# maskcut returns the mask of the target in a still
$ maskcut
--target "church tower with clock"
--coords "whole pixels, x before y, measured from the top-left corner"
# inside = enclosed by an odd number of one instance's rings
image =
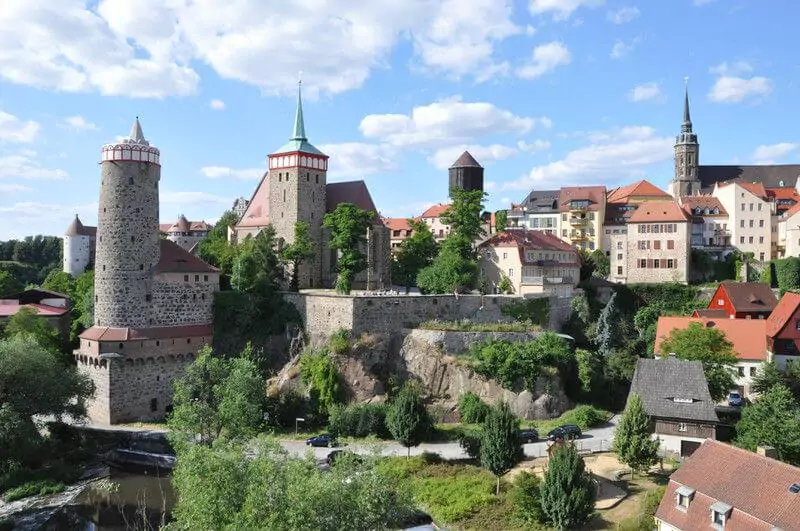
[[[691,196],[699,194],[701,187],[699,176],[699,146],[697,134],[693,132],[693,127],[690,116],[688,89],[688,85],[685,92],[683,119],[680,133],[676,138],[674,149],[674,157],[675,171],[674,178],[670,186],[670,192],[673,197]]]

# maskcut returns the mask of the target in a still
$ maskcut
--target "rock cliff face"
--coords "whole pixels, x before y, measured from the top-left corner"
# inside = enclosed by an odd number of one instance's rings
[[[475,373],[459,354],[464,354],[471,345],[487,338],[528,341],[536,337],[538,333],[484,333],[446,332],[423,330],[405,330],[397,335],[365,334],[356,341],[349,353],[336,358],[336,363],[354,402],[372,402],[384,400],[388,380],[393,376],[399,381],[410,379],[417,380],[440,410],[455,411],[460,395],[470,391],[480,396],[486,403],[493,404],[505,399],[520,418],[531,420],[557,417],[570,406],[558,376],[540,376],[533,392],[521,389],[516,392],[505,389],[497,382]],[[286,366],[275,383],[281,388],[296,387],[296,369]]]

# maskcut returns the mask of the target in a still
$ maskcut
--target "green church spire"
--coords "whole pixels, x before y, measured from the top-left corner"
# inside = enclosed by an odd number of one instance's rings
[[[301,92],[302,80],[298,80],[298,97],[296,113],[294,124],[292,140],[296,140],[303,141],[307,140],[304,123],[302,104],[302,97]]]

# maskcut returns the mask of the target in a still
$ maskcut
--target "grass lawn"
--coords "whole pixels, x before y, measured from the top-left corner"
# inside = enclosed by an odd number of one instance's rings
[[[654,475],[638,476],[627,483],[627,489],[630,495],[615,507],[600,513],[585,529],[590,530],[613,529],[624,531],[650,531],[654,528],[652,517],[663,495],[666,482],[666,476]]]

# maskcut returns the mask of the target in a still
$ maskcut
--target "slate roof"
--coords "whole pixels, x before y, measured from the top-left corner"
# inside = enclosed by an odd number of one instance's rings
[[[480,168],[482,167],[468,151],[464,151],[459,157],[451,166],[451,168],[476,167]]]
[[[532,190],[518,206],[521,207],[526,207],[529,211],[538,212],[545,212],[558,213],[558,201],[560,190]]]
[[[347,202],[355,205],[360,209],[374,213],[373,222],[381,222],[377,210],[366,185],[362,179],[357,181],[353,181],[334,183],[330,183],[326,185],[326,212],[332,212],[339,204]]]
[[[697,361],[685,361],[669,357],[661,359],[638,359],[629,394],[638,393],[642,399],[646,412],[652,417],[675,419],[707,423],[715,423],[719,421],[711,398],[701,362]],[[692,400],[691,403],[674,401],[674,399]]]
[[[662,316],[658,319],[654,349],[656,353],[661,353],[661,343],[676,329],[682,330],[688,328],[693,322],[708,328],[716,328],[722,332],[733,347],[734,355],[741,360],[748,360],[767,361],[767,322],[763,319],[731,319],[727,314],[722,317],[708,317]]]
[[[768,312],[773,310],[778,303],[778,301],[769,285],[761,282],[737,282],[730,281],[721,283],[718,289],[724,290],[728,297],[736,312]],[[710,304],[715,302],[713,299]]]
[[[728,318],[729,316],[727,311],[723,309],[714,309],[705,308],[701,309],[695,309],[693,312],[692,317],[709,318]]]
[[[782,165],[703,165],[699,166],[698,176],[701,183],[703,193],[710,193],[713,189],[715,184],[727,181],[748,182],[758,182],[763,184],[765,188],[772,188],[795,187],[800,173],[800,164],[786,164]]]
[[[655,514],[656,518],[685,531],[704,531],[713,528],[710,524],[711,506],[719,501],[733,508],[726,520],[724,529],[734,531],[752,531],[780,529],[784,531],[800,531],[800,494],[789,492],[789,487],[794,483],[800,484],[800,468],[755,453],[713,440],[706,440],[671,476],[664,496]],[[681,487],[687,487],[696,491],[686,511],[676,508],[676,491]]]

